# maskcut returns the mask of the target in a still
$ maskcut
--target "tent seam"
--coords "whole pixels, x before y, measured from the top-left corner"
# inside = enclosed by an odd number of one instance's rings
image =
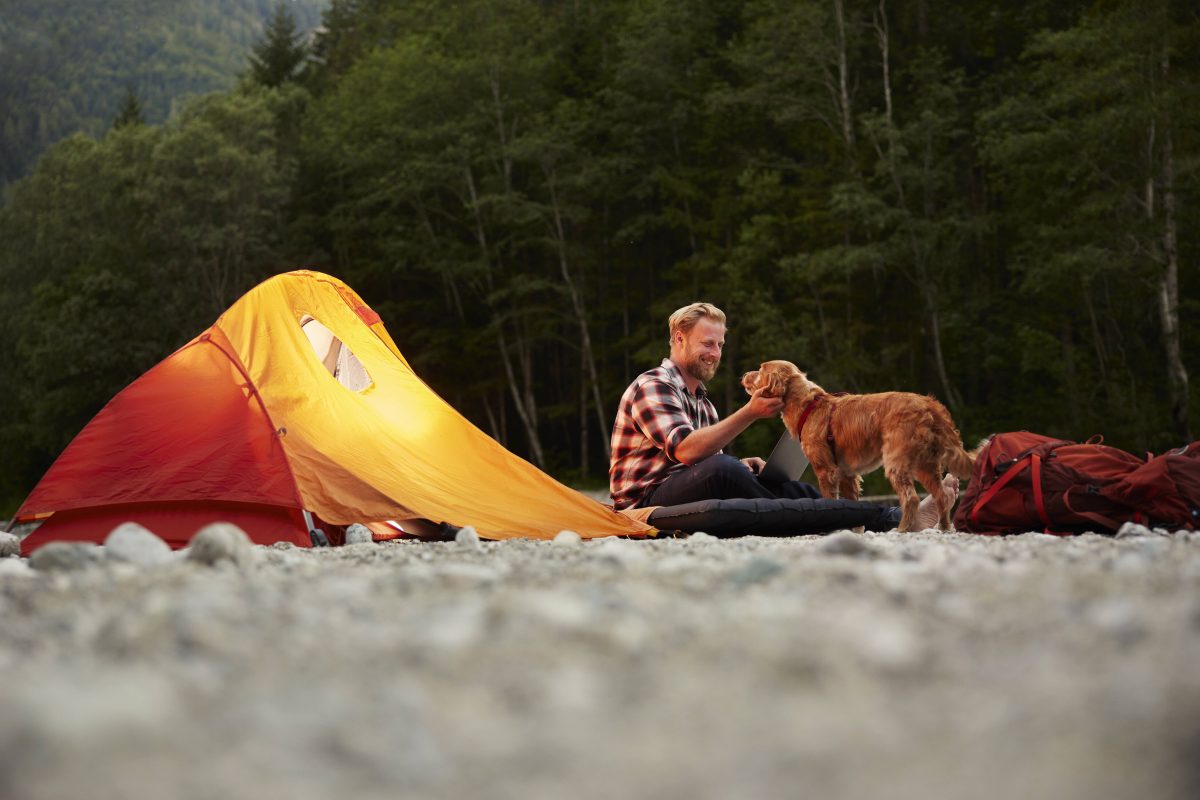
[[[198,338],[196,343],[207,343],[216,348],[235,367],[245,380],[248,388],[260,407],[274,436],[278,439],[280,428],[276,427],[273,419],[265,404],[257,387],[242,363],[218,343],[213,340],[210,333],[207,331]],[[288,465],[289,477],[293,487],[297,508],[304,509],[304,504],[294,476],[294,472],[286,451],[280,444],[282,454]]]

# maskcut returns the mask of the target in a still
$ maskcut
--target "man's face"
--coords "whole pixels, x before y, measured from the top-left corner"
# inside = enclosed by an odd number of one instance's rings
[[[707,318],[701,318],[690,331],[682,335],[680,359],[676,361],[681,371],[702,382],[710,381],[714,377],[719,365],[725,341],[726,326]]]

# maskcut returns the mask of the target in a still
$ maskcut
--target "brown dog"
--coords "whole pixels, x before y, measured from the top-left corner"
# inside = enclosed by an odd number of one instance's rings
[[[787,360],[765,361],[758,370],[745,373],[741,382],[748,393],[765,386],[764,394],[783,397],[785,403],[782,415],[787,430],[800,442],[813,467],[823,497],[859,499],[862,475],[883,466],[886,476],[898,496],[902,510],[899,531],[915,530],[919,500],[914,487],[914,478],[933,496],[939,515],[938,529],[949,530],[952,500],[945,493],[941,478],[947,470],[962,479],[969,479],[976,453],[968,453],[946,407],[932,397],[903,392],[832,395],[808,380],[804,373]]]

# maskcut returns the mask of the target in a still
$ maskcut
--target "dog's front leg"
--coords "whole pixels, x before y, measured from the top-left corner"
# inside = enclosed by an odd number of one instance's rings
[[[814,470],[818,483],[818,487],[822,497],[830,499],[839,499],[839,485],[838,474],[833,469],[819,468],[814,464]]]

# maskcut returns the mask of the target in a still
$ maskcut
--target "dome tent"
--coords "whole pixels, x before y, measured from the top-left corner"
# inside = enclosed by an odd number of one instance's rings
[[[126,520],[142,523],[176,547],[183,547],[199,527],[214,521],[234,521],[259,543],[311,544],[305,510],[332,525],[417,518],[476,528],[484,538],[550,538],[566,527],[584,536],[653,535],[655,530],[563,485],[510,452],[463,417],[419,379],[387,333],[379,317],[342,281],[314,271],[294,271],[268,279],[233,304],[213,325],[118,393],[69,444],[18,510],[13,523],[46,520],[21,543],[25,554],[52,540],[102,541],[113,527]]]

